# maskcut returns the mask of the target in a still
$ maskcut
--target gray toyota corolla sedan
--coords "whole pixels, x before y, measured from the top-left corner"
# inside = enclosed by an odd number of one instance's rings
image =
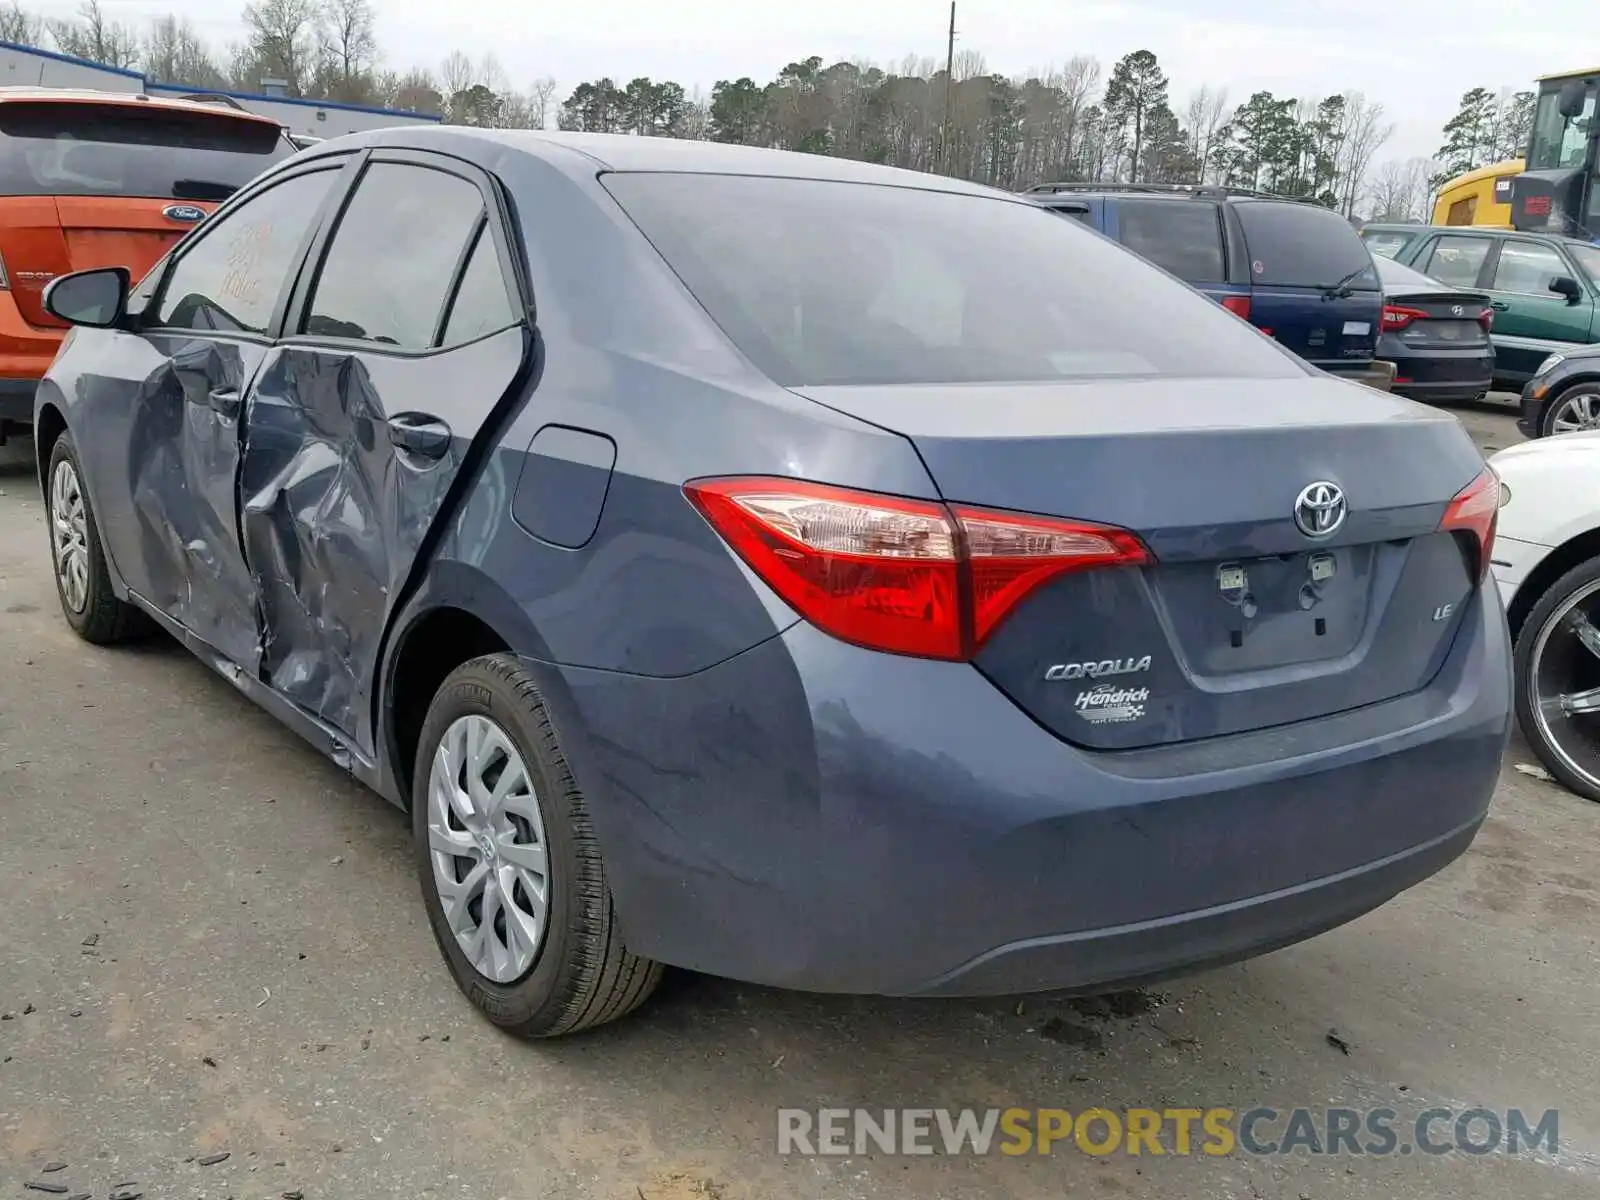
[[[1022,200],[957,181],[820,157],[663,139],[431,129],[382,131],[318,143],[241,191],[138,284],[109,269],[54,281],[49,308],[76,327],[37,395],[37,444],[63,615],[91,643],[162,628],[354,775],[412,812],[425,908],[451,973],[491,1021],[528,1036],[566,1033],[620,1016],[645,999],[667,964],[783,987],[917,996],[1105,989],[1263,952],[1351,920],[1461,855],[1484,819],[1510,723],[1505,619],[1485,580],[1499,487],[1454,417],[1317,373],[1206,298],[1097,235]]]

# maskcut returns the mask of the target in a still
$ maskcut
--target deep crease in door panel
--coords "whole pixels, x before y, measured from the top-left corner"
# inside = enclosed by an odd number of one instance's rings
[[[242,391],[260,353],[255,346],[198,339],[174,339],[168,358],[144,381],[132,410],[127,469],[149,600],[226,656],[253,671],[256,658],[256,609],[254,586],[239,552],[234,489],[239,453],[238,414],[227,415],[208,403],[212,391]]]
[[[249,400],[247,446],[240,486],[245,553],[260,595],[260,677],[294,704],[350,736],[364,754],[374,750],[370,690],[390,613],[470,448],[471,440],[518,371],[523,331],[512,330],[446,355],[414,359],[290,345],[281,348],[262,372]],[[389,418],[426,406],[448,422],[456,435],[440,459],[425,459],[397,449],[389,439]]]

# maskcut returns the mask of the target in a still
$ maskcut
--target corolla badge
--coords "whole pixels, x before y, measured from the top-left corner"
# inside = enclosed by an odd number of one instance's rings
[[[166,207],[163,211],[163,216],[171,220],[186,223],[196,223],[204,219],[206,211],[196,206],[184,204],[177,204]]]

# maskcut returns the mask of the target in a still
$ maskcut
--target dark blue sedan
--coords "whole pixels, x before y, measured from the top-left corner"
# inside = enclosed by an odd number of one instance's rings
[[[382,131],[318,143],[244,189],[135,287],[118,269],[64,276],[49,287],[50,311],[76,326],[36,397],[37,448],[63,616],[86,641],[109,644],[160,627],[353,774],[412,813],[426,911],[454,978],[491,1021],[525,1035],[559,1035],[619,1017],[646,999],[667,964],[784,987],[865,993],[966,995],[1121,986],[1263,952],[1350,920],[1437,871],[1465,850],[1483,821],[1509,730],[1510,690],[1506,622],[1486,579],[1499,486],[1454,418],[1322,374],[1137,256],[1026,201],[960,182],[819,157],[681,141],[444,129]]]

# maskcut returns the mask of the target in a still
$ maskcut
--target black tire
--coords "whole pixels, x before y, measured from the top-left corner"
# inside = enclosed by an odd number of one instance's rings
[[[143,611],[117,597],[112,586],[94,511],[87,492],[83,486],[83,472],[70,436],[62,432],[53,446],[43,484],[47,532],[51,539],[51,567],[63,616],[76,633],[87,642],[100,645],[116,644],[147,636],[154,631],[154,625]],[[69,602],[56,566],[54,534],[55,523],[53,481],[62,462],[69,464],[76,479],[85,519],[84,539],[87,563],[87,584],[85,601],[80,612]]]
[[[1554,421],[1557,413],[1566,401],[1581,395],[1595,396],[1600,402],[1600,382],[1588,381],[1573,384],[1546,400],[1545,407],[1540,419],[1539,432],[1540,438],[1554,436]]]
[[[628,951],[617,928],[601,854],[582,793],[572,776],[534,679],[509,655],[492,655],[470,661],[449,674],[431,703],[419,742],[412,793],[413,830],[423,895],[434,937],[461,991],[493,1024],[524,1038],[555,1037],[597,1026],[628,1014],[647,999],[662,978],[663,966]],[[509,736],[527,767],[538,796],[550,873],[548,922],[541,946],[528,973],[510,984],[497,983],[475,970],[451,932],[433,875],[428,828],[428,797],[434,753],[445,733],[458,718],[474,714],[487,717]]]
[[[1540,726],[1535,710],[1537,659],[1546,629],[1568,600],[1581,589],[1600,581],[1600,558],[1592,558],[1567,572],[1544,591],[1520,627],[1514,654],[1515,709],[1520,729],[1540,762],[1567,788],[1583,798],[1600,803],[1600,777],[1590,777],[1578,770]]]

